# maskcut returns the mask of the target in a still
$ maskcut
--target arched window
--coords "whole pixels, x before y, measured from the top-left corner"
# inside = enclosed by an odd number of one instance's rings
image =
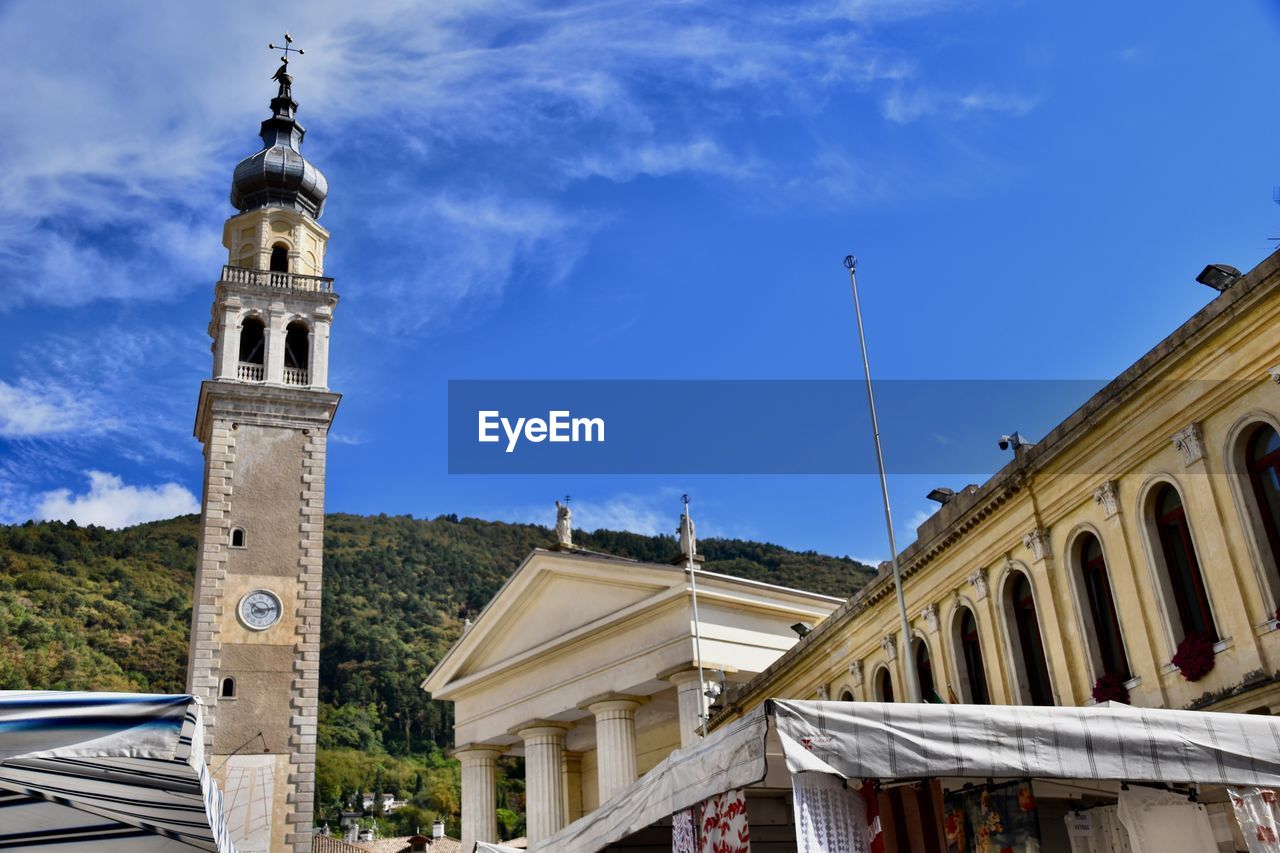
[[[1280,584],[1280,435],[1270,424],[1262,424],[1254,430],[1246,445],[1245,464],[1265,539],[1268,553],[1263,555],[1266,570],[1270,572],[1274,583]]]
[[[305,322],[296,320],[288,324],[286,329],[285,352],[285,367],[305,371],[309,365],[309,341],[310,331]]]
[[[967,701],[973,704],[990,704],[990,700],[983,662],[979,633],[973,611],[964,606],[956,625],[957,644],[961,652],[962,677],[968,689]]]
[[[272,247],[269,268],[271,272],[280,272],[285,273],[289,272],[288,251],[287,246],[278,243]]]
[[[928,646],[924,639],[916,639],[913,644],[914,661],[919,687],[921,701],[930,702],[938,700]]]
[[[243,321],[240,332],[239,361],[244,364],[262,365],[264,361],[265,335],[265,327],[263,321],[257,317],[248,317]]]
[[[1026,575],[1016,571],[1010,579],[1008,597],[1016,629],[1017,639],[1026,686],[1031,705],[1053,705],[1053,697],[1045,653],[1039,627],[1034,599],[1030,582]]]
[[[222,680],[220,691],[220,698],[235,698],[235,679],[228,677]]]
[[[894,702],[894,697],[892,679],[888,669],[882,667],[878,672],[876,678],[876,694],[878,701],[887,702]]]
[[[244,548],[246,542],[244,528],[232,528],[230,540],[230,546],[234,548]]]
[[[1193,543],[1187,517],[1178,491],[1170,484],[1162,485],[1154,498],[1154,517],[1157,535],[1178,616],[1178,626],[1181,630],[1180,640],[1191,635],[1200,635],[1215,641],[1219,640],[1214,623],[1207,593]]]
[[[846,688],[840,695],[840,701],[845,702],[850,702],[854,701],[853,693]]]
[[[1099,675],[1106,674],[1119,676],[1127,680],[1131,675],[1124,646],[1104,555],[1098,537],[1091,533],[1084,533],[1077,542],[1080,575],[1087,601],[1100,669]]]

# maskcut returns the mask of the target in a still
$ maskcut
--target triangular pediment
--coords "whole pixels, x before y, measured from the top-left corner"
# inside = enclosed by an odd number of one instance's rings
[[[449,683],[557,643],[563,637],[588,626],[606,627],[612,621],[629,617],[648,602],[663,599],[674,587],[683,587],[683,572],[663,566],[585,555],[535,551],[493,599],[429,680],[434,682],[440,675]]]

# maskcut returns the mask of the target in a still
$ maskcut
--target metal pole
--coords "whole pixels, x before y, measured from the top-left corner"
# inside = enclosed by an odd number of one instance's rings
[[[857,259],[849,254],[843,262],[849,272],[855,307],[855,312],[865,377],[868,400],[885,515],[885,519],[891,555],[892,573],[895,586],[903,640],[899,653],[903,658],[903,668],[907,682],[906,694],[911,702],[915,703],[921,700],[914,659],[911,653],[911,634],[897,552],[877,417],[855,272]]]
[[[690,544],[689,551],[686,555],[686,571],[690,574],[692,611],[694,623],[696,665],[699,679],[698,718],[701,722],[697,732],[700,738],[704,736],[707,719],[706,714],[706,702],[707,698],[700,638],[700,623],[698,611],[696,580],[696,570],[694,558],[693,537],[689,524],[688,494],[682,496],[684,507],[681,523],[687,540]]]

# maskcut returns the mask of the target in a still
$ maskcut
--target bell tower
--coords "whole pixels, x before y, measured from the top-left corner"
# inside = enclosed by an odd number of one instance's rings
[[[323,268],[328,232],[318,223],[327,193],[326,178],[299,152],[305,131],[297,121],[287,62],[292,40],[287,37],[285,58],[274,78],[280,88],[261,127],[262,149],[237,164],[229,199],[238,212],[226,221],[222,238],[229,255],[216,286],[209,327],[213,354],[212,377],[201,384],[194,434],[203,444],[205,463],[199,551],[188,668],[188,690],[206,702],[208,765],[223,790],[232,839],[241,853],[303,853],[311,848],[319,667],[326,439],[340,396],[327,388],[329,331],[337,298]]]

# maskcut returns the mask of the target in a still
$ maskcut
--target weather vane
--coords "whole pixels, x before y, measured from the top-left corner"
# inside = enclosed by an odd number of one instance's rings
[[[273,43],[268,44],[270,50],[280,50],[284,52],[281,58],[282,64],[275,74],[272,79],[278,82],[279,86],[278,97],[291,97],[291,89],[292,77],[288,74],[289,52],[297,52],[300,56],[306,54],[304,49],[291,47],[293,39],[287,31],[284,35],[285,44],[278,46]]]

